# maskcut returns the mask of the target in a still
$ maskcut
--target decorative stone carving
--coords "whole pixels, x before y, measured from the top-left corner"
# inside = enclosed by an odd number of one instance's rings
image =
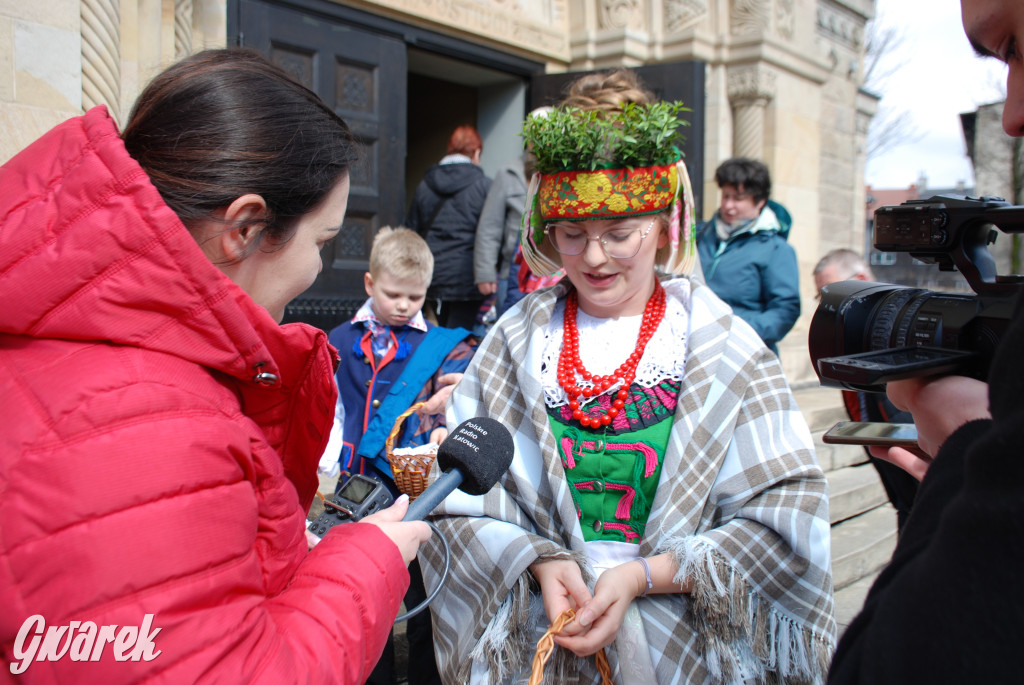
[[[827,34],[830,39],[844,45],[853,50],[858,50],[862,47],[864,39],[864,28],[862,22],[844,12],[837,6],[827,3],[819,3],[817,10],[817,25],[819,32]]]
[[[175,60],[183,58],[192,53],[193,0],[174,0],[174,30]]]
[[[763,100],[765,105],[774,98],[776,90],[776,75],[773,71],[755,66],[744,67],[729,69],[727,77],[727,91],[730,102],[735,106],[739,104],[748,104]]]
[[[664,0],[664,24],[667,33],[674,33],[680,31],[696,22],[707,14],[707,3],[703,0]]]
[[[82,105],[85,110],[104,103],[116,122],[120,120],[120,14],[119,0],[82,0],[80,6],[82,65]]]
[[[770,19],[770,10],[768,0],[734,0],[730,17],[730,26],[732,35],[741,35],[762,32],[768,28]]]
[[[776,30],[779,36],[786,40],[791,40],[795,34],[795,0],[777,0],[775,12]]]
[[[569,52],[568,0],[365,0],[384,9],[387,15],[399,12],[438,22],[474,34],[499,37],[506,44],[558,59],[567,59]]]
[[[602,29],[615,28],[619,29],[624,28],[635,30],[642,30],[644,26],[642,11],[639,0],[600,0],[599,15],[599,24]]]

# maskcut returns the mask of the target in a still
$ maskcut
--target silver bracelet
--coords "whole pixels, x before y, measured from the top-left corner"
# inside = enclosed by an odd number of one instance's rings
[[[653,583],[649,564],[646,558],[637,556],[635,560],[641,563],[644,569],[646,580],[646,589],[638,597],[646,597],[648,593],[653,587]]]

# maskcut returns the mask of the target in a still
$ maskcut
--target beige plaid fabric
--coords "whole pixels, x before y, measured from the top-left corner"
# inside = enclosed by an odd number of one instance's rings
[[[657,493],[639,554],[646,556],[669,551],[681,566],[678,578],[693,577],[694,589],[691,594],[657,595],[636,600],[659,683],[823,683],[835,641],[826,480],[814,457],[812,440],[775,356],[764,347],[757,335],[707,288],[682,278],[664,282],[669,295],[683,301],[690,313],[684,380]],[[586,578],[592,578],[578,521],[548,421],[538,374],[545,327],[569,288],[564,283],[529,296],[492,328],[455,392],[449,410],[449,426],[478,415],[500,420],[512,432],[517,452],[511,468],[496,487],[480,498],[454,492],[432,517],[452,546],[452,573],[431,606],[440,671],[446,683],[467,683],[472,673],[488,672],[490,683],[516,681],[528,667],[544,616],[536,610],[541,596],[526,567],[541,557],[570,557],[579,560]],[[545,682],[599,682],[593,662],[556,649]],[[421,558],[428,588],[437,585],[442,556],[436,539],[424,547]],[[630,661],[612,646],[607,651],[618,682]]]

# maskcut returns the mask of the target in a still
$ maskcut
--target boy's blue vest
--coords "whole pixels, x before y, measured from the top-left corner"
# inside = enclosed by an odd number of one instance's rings
[[[379,363],[375,374],[361,344],[366,330],[361,324],[348,322],[330,331],[329,340],[338,350],[341,358],[336,375],[340,398],[345,408],[344,445],[341,456],[342,470],[359,471],[359,463],[354,457],[361,457],[384,474],[391,474],[383,445],[398,416],[411,406],[451,352],[470,332],[462,328],[450,329],[429,325],[427,333],[405,326],[395,333],[397,343]],[[404,429],[395,445],[410,446],[410,442],[401,439],[410,432]],[[468,360],[462,360],[460,367],[445,370],[461,371]]]

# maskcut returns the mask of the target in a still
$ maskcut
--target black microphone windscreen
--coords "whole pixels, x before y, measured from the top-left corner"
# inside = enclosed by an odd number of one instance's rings
[[[510,466],[514,452],[512,436],[504,425],[496,420],[486,417],[475,417],[460,424],[439,446],[437,458],[439,468],[445,472],[457,467],[463,475],[463,482],[458,488],[471,495],[482,495],[493,487]]]

